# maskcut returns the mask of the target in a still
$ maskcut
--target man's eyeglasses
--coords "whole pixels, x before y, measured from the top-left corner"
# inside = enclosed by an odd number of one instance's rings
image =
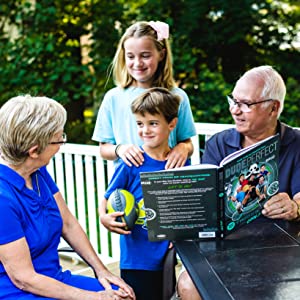
[[[62,145],[66,143],[67,141],[67,135],[68,134],[64,133],[62,135],[62,140],[61,141],[53,142],[49,142],[49,144],[56,145]]]
[[[227,96],[227,100],[230,107],[230,108],[234,108],[232,107],[236,106],[243,112],[248,112],[252,111],[252,110],[251,106],[257,104],[266,102],[270,101],[274,101],[274,99],[268,99],[260,101],[248,103],[242,102],[238,102],[236,99],[235,100],[231,94]]]

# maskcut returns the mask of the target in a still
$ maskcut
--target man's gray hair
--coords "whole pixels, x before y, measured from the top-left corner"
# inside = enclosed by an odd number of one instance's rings
[[[286,93],[286,87],[284,82],[281,76],[272,66],[267,65],[263,65],[258,67],[253,68],[244,73],[240,79],[242,79],[249,76],[253,76],[261,80],[264,84],[261,95],[261,98],[266,99],[270,99],[279,100],[280,104],[278,115],[278,119],[284,107],[284,101]]]

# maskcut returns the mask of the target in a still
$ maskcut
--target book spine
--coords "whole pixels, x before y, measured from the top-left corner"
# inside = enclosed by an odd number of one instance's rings
[[[217,194],[218,203],[217,208],[219,213],[218,217],[219,223],[219,235],[222,239],[225,235],[225,227],[224,229],[225,223],[225,216],[224,203],[225,199],[224,194],[224,168],[221,167],[218,172],[217,185],[216,185],[218,188],[218,196]]]

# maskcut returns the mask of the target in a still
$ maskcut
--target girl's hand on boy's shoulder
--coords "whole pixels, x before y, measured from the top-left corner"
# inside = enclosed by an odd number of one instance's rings
[[[166,159],[167,159],[167,163],[166,164],[165,169],[169,169],[183,167],[185,164],[187,160],[192,154],[194,150],[194,148],[191,139],[187,139],[178,143],[169,153]]]
[[[167,157],[167,162],[165,168],[166,169],[170,169],[182,167],[185,165],[186,161],[188,158],[188,152],[185,146],[181,147],[180,148],[179,144],[173,148],[169,153]]]
[[[127,144],[123,145],[123,143],[118,149],[118,155],[124,162],[124,163],[130,167],[133,165],[137,167],[138,167],[143,164],[144,160],[143,152],[144,154],[144,152],[139,146],[131,144]]]
[[[126,223],[116,221],[116,218],[123,215],[125,213],[121,212],[112,212],[114,213],[107,214],[103,214],[100,218],[100,220],[103,226],[107,228],[109,231],[114,232],[120,234],[130,234],[131,232],[132,231],[125,230]]]

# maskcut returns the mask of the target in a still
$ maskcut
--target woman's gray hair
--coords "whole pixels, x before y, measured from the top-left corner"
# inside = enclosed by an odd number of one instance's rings
[[[244,78],[246,76],[254,76],[259,79],[264,83],[261,95],[261,98],[266,99],[271,99],[278,100],[280,103],[278,114],[278,119],[284,107],[284,101],[286,93],[286,87],[284,82],[280,74],[271,66],[267,65],[257,67],[253,68],[247,71],[240,79]],[[269,105],[266,101],[265,106]]]
[[[55,134],[62,131],[66,122],[67,114],[65,108],[55,100],[45,97],[35,97],[28,95],[13,97],[3,105],[0,110],[0,150],[2,158],[8,163],[14,165],[18,165],[24,162],[28,156],[28,152],[31,147],[38,145],[38,153],[42,153]]]

